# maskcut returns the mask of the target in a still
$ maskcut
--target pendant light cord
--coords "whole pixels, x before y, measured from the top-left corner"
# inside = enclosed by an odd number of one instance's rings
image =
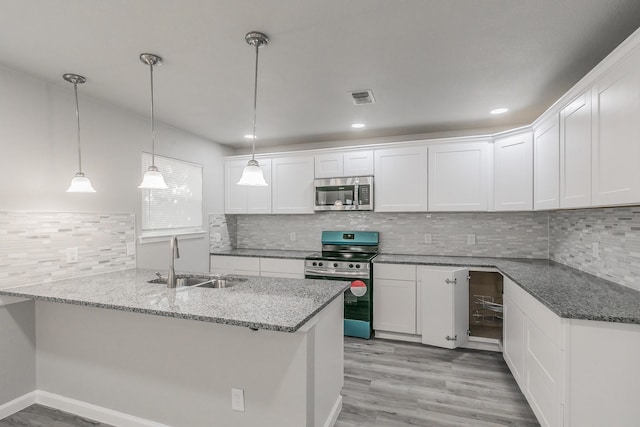
[[[76,108],[77,128],[77,133],[78,153],[79,173],[82,173],[81,154],[80,128],[79,108],[78,97],[77,82],[74,82],[74,88]]]
[[[257,96],[258,74],[258,61],[259,55],[258,51],[261,43],[258,41],[255,45],[256,58],[255,63],[254,89],[254,93],[253,116],[253,127],[252,150],[252,160],[255,160],[255,150],[256,128],[257,104]]]
[[[154,93],[153,70],[153,63],[151,62],[149,63],[150,69],[150,76],[151,98],[151,125],[152,147],[152,162],[150,166],[155,167],[155,138],[154,115]]]

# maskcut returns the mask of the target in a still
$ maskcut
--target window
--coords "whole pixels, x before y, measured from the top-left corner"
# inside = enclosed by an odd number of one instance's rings
[[[163,175],[169,188],[165,190],[142,190],[142,236],[165,236],[175,234],[203,233],[202,202],[202,165],[155,155],[155,165]],[[151,154],[142,152],[142,172],[146,171],[151,164]]]

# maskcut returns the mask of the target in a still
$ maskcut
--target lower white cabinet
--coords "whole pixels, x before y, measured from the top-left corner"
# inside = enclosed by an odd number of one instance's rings
[[[561,318],[552,312],[512,281],[504,277],[504,358],[537,418],[542,426],[563,426],[563,396],[562,392],[563,372],[563,352],[562,344],[563,322]]]
[[[373,320],[374,330],[387,332],[409,334],[416,334],[416,312],[417,308],[416,287],[416,265],[374,264]]]
[[[304,279],[304,260],[296,259],[261,258],[255,257],[214,255],[210,255],[210,272],[218,274],[233,274],[249,276],[276,277]]]
[[[468,269],[455,267],[422,267],[420,284],[421,292],[421,299],[419,303],[421,307],[421,324],[422,343],[445,348],[454,348],[465,345],[468,339],[469,317],[469,274]]]

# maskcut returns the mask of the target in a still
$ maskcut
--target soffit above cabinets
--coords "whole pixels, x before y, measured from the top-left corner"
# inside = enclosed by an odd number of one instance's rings
[[[156,52],[166,60],[156,73],[156,117],[160,121],[236,148],[250,145],[242,136],[251,131],[254,57],[243,39],[247,30],[265,31],[273,42],[261,52],[258,135],[261,146],[484,128],[503,129],[530,123],[640,25],[640,3],[636,0],[577,0],[495,1],[377,0],[244,1],[202,0],[140,0],[133,2],[89,2],[82,0],[32,0],[1,3],[0,9],[0,65],[61,85],[60,76],[70,70],[83,74],[90,83],[82,93],[148,116],[148,91],[146,70],[138,64],[140,52]],[[375,94],[375,104],[354,106],[350,92],[371,89]],[[499,117],[487,114],[492,108],[507,106],[511,112]],[[356,122],[367,123],[364,129],[353,131],[349,125]]]

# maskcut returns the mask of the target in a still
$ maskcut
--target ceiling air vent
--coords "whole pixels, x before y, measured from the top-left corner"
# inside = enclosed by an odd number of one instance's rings
[[[354,104],[355,105],[359,105],[370,104],[375,103],[375,99],[371,90],[360,90],[349,93],[351,94]]]

